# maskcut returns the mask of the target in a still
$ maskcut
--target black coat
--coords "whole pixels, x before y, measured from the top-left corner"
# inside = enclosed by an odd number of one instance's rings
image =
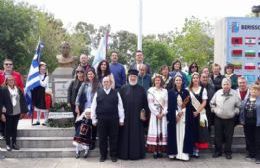
[[[3,105],[6,109],[6,114],[8,115],[12,115],[13,113],[13,107],[10,95],[10,93],[7,87],[3,87],[2,90],[0,105],[0,109],[2,109]],[[21,109],[20,113],[27,113],[28,111],[27,105],[25,99],[24,95],[21,90],[17,87],[20,98],[19,102],[20,104],[20,111]]]
[[[140,117],[140,113],[143,108],[147,112],[149,111],[146,93],[143,87],[139,85],[132,86],[128,84],[125,84],[120,90],[120,94],[122,99],[123,105],[125,112],[125,117],[124,126],[120,128],[119,139],[119,158],[124,159],[128,159],[132,160],[141,159],[145,157],[145,149],[144,128],[144,124],[141,120]]]
[[[76,98],[78,93],[79,89],[83,82],[78,80],[79,79],[76,79],[72,81],[69,86],[68,90],[67,103],[69,103],[73,105],[75,105]]]
[[[167,143],[168,141],[167,148],[167,154],[170,155],[176,155],[178,152],[177,148],[176,129],[176,119],[177,99],[178,93],[177,91],[172,89],[168,93],[168,109],[167,118],[168,122],[167,126],[168,138]],[[185,119],[186,121],[185,130],[184,143],[183,152],[185,153],[192,154],[193,152],[193,141],[192,128],[193,116],[191,112],[191,101],[189,101],[186,107]],[[189,96],[189,92],[185,89],[182,89],[180,93],[182,100]]]

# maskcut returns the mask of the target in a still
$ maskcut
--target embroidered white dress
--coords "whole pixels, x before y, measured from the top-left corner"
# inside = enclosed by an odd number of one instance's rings
[[[162,88],[158,89],[154,87],[152,87],[148,90],[147,94],[148,100],[148,105],[151,112],[150,120],[149,125],[147,140],[148,151],[151,152],[157,152],[154,147],[161,152],[165,151],[165,149],[163,149],[167,144],[167,122],[166,117],[168,106],[168,94],[167,90]],[[164,115],[161,120],[157,119],[156,117],[161,111]]]

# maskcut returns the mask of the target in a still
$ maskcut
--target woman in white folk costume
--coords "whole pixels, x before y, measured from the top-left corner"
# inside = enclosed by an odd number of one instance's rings
[[[206,112],[205,108],[208,97],[207,96],[207,90],[201,86],[200,85],[200,77],[199,73],[195,72],[191,74],[191,82],[189,88],[190,95],[192,104],[191,109],[191,111],[193,115],[193,138],[194,142],[193,157],[198,158],[199,156],[199,150],[202,149],[208,149],[208,142],[209,138],[208,133],[208,121],[206,116]]]
[[[34,109],[37,113],[37,122],[32,125],[40,125],[41,112],[42,113],[44,113],[44,123],[42,123],[42,125],[46,125],[48,118],[48,111],[46,107],[45,92],[48,87],[49,79],[47,72],[47,67],[46,63],[42,62],[41,61],[39,66],[40,80],[40,86],[36,87],[32,92],[32,100],[34,108]]]
[[[166,151],[167,139],[167,122],[166,118],[168,103],[168,97],[167,90],[163,88],[163,81],[161,76],[159,75],[158,75],[154,77],[154,87],[152,87],[148,90],[147,94],[148,100],[148,105],[151,112],[150,120],[147,138],[147,151],[153,153],[154,158],[160,158],[164,155],[161,154]]]
[[[168,95],[168,105],[167,122],[168,120],[167,129],[168,134],[167,145],[167,153],[170,159],[189,160],[189,155],[191,155],[193,151],[193,146],[192,123],[193,117],[190,110],[191,106],[191,103],[189,93],[183,86],[183,79],[181,74],[176,73],[176,74],[173,80],[174,84],[173,89],[169,90]]]

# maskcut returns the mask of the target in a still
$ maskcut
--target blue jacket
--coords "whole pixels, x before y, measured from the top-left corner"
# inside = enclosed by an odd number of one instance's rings
[[[260,126],[260,96],[258,96],[256,100],[256,116],[257,114],[256,118],[257,122],[256,120],[256,126]],[[244,101],[242,101],[240,113],[240,120],[241,124],[244,124],[245,122],[245,115],[244,117],[245,111],[245,106],[248,99]]]

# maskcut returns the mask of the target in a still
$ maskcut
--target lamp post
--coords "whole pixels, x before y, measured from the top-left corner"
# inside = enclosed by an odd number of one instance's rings
[[[256,6],[253,6],[251,10],[252,12],[253,13],[254,13],[256,17],[260,17],[260,5]]]

